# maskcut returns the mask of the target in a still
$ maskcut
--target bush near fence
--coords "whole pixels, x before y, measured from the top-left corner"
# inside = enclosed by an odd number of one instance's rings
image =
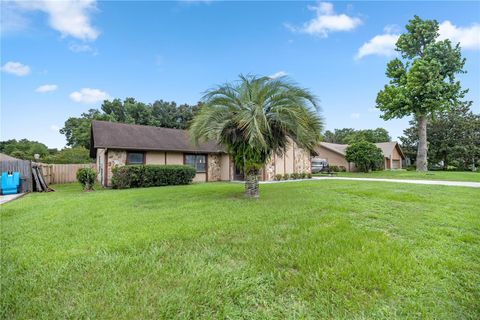
[[[42,170],[43,175],[47,184],[59,184],[75,182],[77,181],[76,176],[77,171],[82,168],[90,168],[95,169],[95,163],[85,164],[52,164],[38,163]]]

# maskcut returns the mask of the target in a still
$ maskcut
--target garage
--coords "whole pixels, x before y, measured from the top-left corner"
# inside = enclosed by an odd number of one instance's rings
[[[401,169],[401,160],[397,159],[392,159],[392,169]]]

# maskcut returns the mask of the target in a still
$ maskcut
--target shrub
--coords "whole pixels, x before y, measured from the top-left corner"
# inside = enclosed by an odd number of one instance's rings
[[[306,176],[309,180],[310,179],[312,178],[312,173],[307,173]]]
[[[346,149],[346,157],[347,161],[355,163],[355,164],[362,172],[367,172],[378,169],[383,167],[384,157],[381,149],[374,144],[370,142],[365,141],[361,141],[349,145]]]
[[[290,178],[290,174],[286,173],[288,174],[284,174],[283,177],[284,180],[289,180]]]
[[[337,172],[341,171],[340,170],[339,167],[335,165],[330,165],[332,166],[329,166],[330,171]]]
[[[82,186],[85,191],[88,191],[93,190],[93,186],[95,182],[97,174],[95,170],[91,168],[82,168],[78,170],[77,169],[76,177],[78,181]]]
[[[290,175],[290,179],[294,180],[299,178],[298,173],[291,173]]]
[[[197,171],[193,167],[184,165],[128,165],[126,166],[118,167],[113,169],[112,184],[113,188],[121,189],[126,188],[152,187],[154,186],[183,185],[191,183]]]
[[[300,174],[300,179],[305,179],[307,175],[307,173],[303,172],[301,173]]]
[[[275,181],[279,181],[283,179],[283,175],[281,174],[276,174],[274,178]]]

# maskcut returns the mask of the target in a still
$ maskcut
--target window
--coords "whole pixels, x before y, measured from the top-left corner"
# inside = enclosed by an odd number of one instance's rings
[[[196,172],[206,172],[206,155],[200,155],[189,154],[185,155],[185,164],[188,165],[193,166],[196,170]]]
[[[127,155],[127,164],[144,164],[144,153],[140,152],[128,152]]]

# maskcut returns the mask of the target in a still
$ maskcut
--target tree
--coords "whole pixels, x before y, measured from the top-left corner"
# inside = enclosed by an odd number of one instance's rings
[[[341,129],[334,129],[334,131],[333,132],[328,130],[324,133],[323,141],[331,143],[343,144],[347,144],[347,142],[346,142],[352,135],[356,133],[356,130],[352,128],[345,128]]]
[[[459,44],[452,48],[450,40],[437,41],[439,26],[437,20],[423,20],[416,16],[406,26],[407,32],[401,35],[396,44],[396,50],[401,53],[402,60],[398,58],[391,60],[387,66],[386,74],[390,81],[377,95],[376,105],[383,113],[381,117],[385,120],[413,115],[418,124],[418,144],[416,161],[418,171],[427,171],[427,117],[437,111],[448,110],[463,98],[466,90],[462,90],[459,82],[454,80],[457,73],[464,73],[463,68],[465,61],[461,56],[461,52]]]
[[[387,130],[383,128],[370,129],[360,130],[356,130],[352,128],[344,128],[342,129],[335,129],[334,132],[327,130],[324,135],[323,141],[332,143],[343,144],[350,144],[354,142],[363,141],[368,141],[374,143],[391,141],[391,138]]]
[[[480,157],[480,115],[474,113],[470,111],[471,102],[466,102],[446,111],[437,112],[427,119],[427,130],[429,133],[428,157],[432,164],[443,162],[443,169],[447,169],[450,164],[453,164],[459,168],[465,169],[470,166],[473,170]],[[410,123],[410,127],[404,130],[404,137],[401,137],[402,145],[404,152],[408,153],[416,147],[418,143],[418,134],[416,130],[417,124],[413,119]]]
[[[34,160],[34,155],[37,154],[43,157],[49,154],[49,149],[45,144],[35,141],[31,141],[27,139],[23,139],[19,140],[12,139],[10,140],[0,142],[0,152],[11,156],[17,158],[27,160]]]
[[[98,120],[156,126],[171,128],[186,129],[198,107],[185,104],[179,106],[174,102],[156,101],[151,105],[136,101],[134,98],[127,98],[122,102],[120,99],[106,100],[102,103],[101,110],[95,109],[90,109],[87,113],[82,113],[80,117],[69,117],[60,132],[66,136],[68,146],[73,147],[82,147],[88,149],[90,148],[90,139],[91,121]]]
[[[102,113],[96,109],[89,109],[87,113],[82,113],[80,117],[71,117],[65,122],[64,127],[60,129],[60,133],[66,135],[67,145],[71,147],[82,147],[88,149],[90,148],[90,138],[91,122],[94,120],[109,120],[112,118]]]
[[[158,100],[153,103],[152,108],[152,112],[155,123],[156,126],[172,128],[187,129],[195,114],[198,109],[198,105],[192,106],[184,104],[177,106],[175,102],[167,102],[162,100]]]
[[[382,150],[373,143],[365,141],[359,141],[361,142],[356,142],[350,145],[346,148],[346,161],[355,163],[357,168],[364,172],[368,172],[377,169],[382,168],[384,161]]]
[[[265,77],[241,76],[238,82],[224,85],[208,90],[203,99],[204,104],[194,119],[190,128],[190,133],[194,141],[205,140],[214,140],[224,145],[233,158],[236,166],[246,174],[245,191],[246,195],[252,197],[259,197],[258,182],[259,169],[263,167],[274,153],[282,156],[291,140],[304,150],[313,151],[320,140],[320,134],[323,124],[318,114],[318,104],[316,99],[308,90],[301,88],[284,77],[275,79]]]
[[[65,148],[61,150],[54,154],[48,156],[42,159],[41,158],[41,162],[48,163],[67,164],[90,163],[94,161],[91,159],[89,154],[89,150],[82,147],[75,147],[73,148]]]

